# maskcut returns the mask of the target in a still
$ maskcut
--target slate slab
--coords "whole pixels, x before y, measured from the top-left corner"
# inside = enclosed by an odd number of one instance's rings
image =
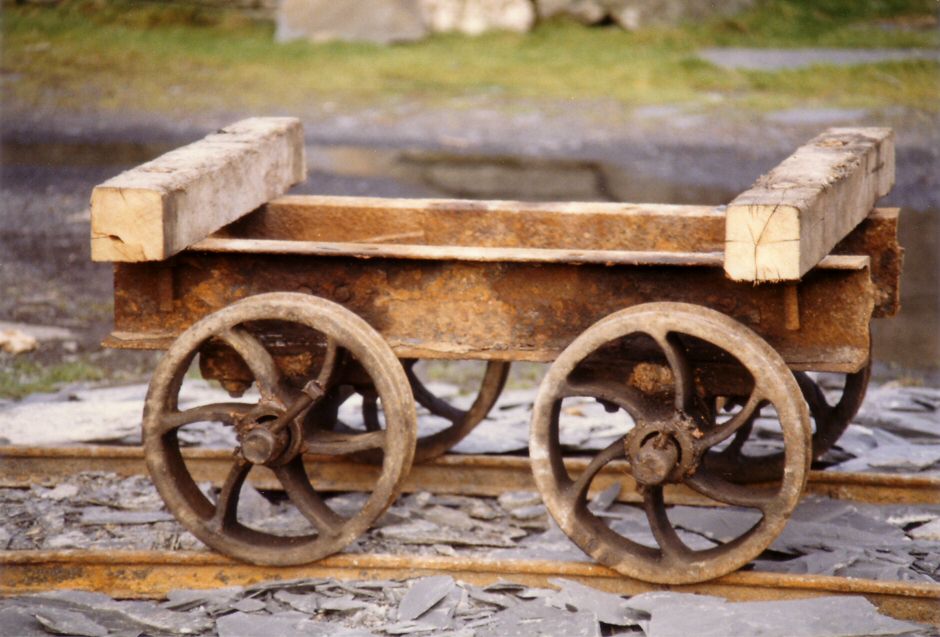
[[[598,590],[575,581],[562,578],[554,578],[549,581],[560,588],[559,592],[553,597],[551,603],[562,608],[572,607],[579,610],[593,613],[600,622],[616,626],[636,626],[643,615],[631,608],[623,597]]]
[[[398,609],[398,620],[403,621],[409,621],[417,619],[427,612],[452,592],[457,584],[451,576],[433,576],[419,579],[411,585],[401,602]]]
[[[81,613],[67,610],[49,608],[34,611],[33,614],[36,619],[49,633],[76,637],[106,637],[110,630]]]
[[[43,629],[41,625],[30,611],[26,608],[11,605],[7,606],[3,604],[10,604],[0,599],[0,634],[21,637],[48,637],[48,632]]]
[[[921,626],[880,615],[872,604],[862,597],[822,597],[811,599],[762,602],[714,603],[697,603],[693,606],[683,606],[680,602],[671,608],[663,605],[652,611],[646,637],[725,637],[729,635],[760,635],[764,637],[843,637],[889,635],[899,635],[921,629]]]
[[[566,609],[559,609],[549,606],[542,599],[522,603],[497,613],[487,620],[485,624],[476,628],[476,637],[531,637],[535,635],[542,637],[601,637],[600,623],[592,612],[577,610],[573,612]]]

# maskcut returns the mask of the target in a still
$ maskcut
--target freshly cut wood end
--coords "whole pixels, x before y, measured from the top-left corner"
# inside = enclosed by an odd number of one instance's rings
[[[798,265],[800,260],[799,211],[797,207],[785,205],[775,206],[731,204],[726,211],[725,272],[731,279],[739,281],[763,281],[772,282],[799,279],[800,275]]]
[[[752,188],[735,198],[726,210],[725,272],[732,280],[760,282],[796,281],[823,259],[835,245],[866,217],[878,199],[890,191],[895,178],[894,133],[890,128],[833,128],[811,140],[767,174],[759,178]]]
[[[145,261],[166,259],[281,194],[306,177],[303,129],[297,118],[249,118],[222,129],[197,142],[177,149],[108,180],[94,189],[91,200],[91,231],[92,259],[98,261]]]

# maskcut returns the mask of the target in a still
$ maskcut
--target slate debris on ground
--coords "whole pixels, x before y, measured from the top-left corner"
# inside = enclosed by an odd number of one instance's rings
[[[274,637],[379,637],[385,635],[427,635],[457,637],[596,637],[607,635],[630,635],[652,637],[759,635],[766,637],[844,637],[879,635],[935,636],[931,628],[883,616],[865,598],[846,596],[765,602],[730,602],[718,597],[666,592],[645,593],[629,598],[600,591],[571,580],[552,579],[553,589],[535,589],[509,582],[482,588],[454,580],[448,576],[433,576],[410,581],[346,582],[325,578],[266,583],[250,587],[200,591],[190,590],[172,591],[165,602],[116,601],[101,594],[63,591],[0,600],[0,633],[25,637],[53,635],[112,636]]]
[[[177,632],[212,625],[219,635],[284,634],[312,635],[425,634],[478,635],[514,634],[512,625],[563,632],[544,634],[672,634],[667,615],[642,617],[624,600],[561,579],[553,582],[560,590],[533,589],[509,584],[483,589],[462,584],[446,577],[408,582],[337,582],[330,580],[305,580],[205,592],[175,591],[156,609],[173,615],[159,616],[148,602],[118,603],[103,597],[62,596],[58,593],[0,602],[0,631],[4,634],[213,634]],[[872,505],[805,497],[784,532],[751,567],[766,571],[822,574],[892,580],[940,582],[940,506]],[[148,478],[87,473],[78,475],[51,488],[0,489],[0,549],[206,549],[168,515]],[[354,552],[426,553],[502,559],[525,558],[590,561],[554,524],[535,493],[510,491],[495,499],[419,493],[402,496],[372,530],[347,550]],[[827,458],[837,469],[893,471],[929,473],[938,469],[931,455],[940,444],[940,390],[884,386],[874,389],[859,416]],[[669,514],[683,539],[695,549],[705,548],[742,532],[754,522],[752,510],[672,506]],[[532,392],[515,390],[504,396],[493,417],[479,428],[471,448],[479,452],[501,437],[497,447],[524,445]],[[614,528],[639,542],[653,542],[641,509],[618,502],[619,488],[613,487],[593,498],[589,508]],[[575,423],[564,442],[589,449],[607,445],[613,433],[600,405],[589,401],[567,406]],[[286,504],[247,487],[239,510],[262,520],[265,528],[284,530],[304,521]],[[754,613],[744,605],[716,603],[707,612],[743,627],[765,615],[782,622],[784,610]],[[365,496],[351,492],[331,497],[328,503],[338,511],[355,512]],[[758,442],[770,450],[778,443],[772,423],[760,430]],[[194,443],[212,446],[223,440],[210,431],[193,434]],[[505,434],[507,425],[521,432],[517,439]],[[125,390],[107,393],[112,398],[134,394]],[[807,635],[829,635],[819,625]]]
[[[824,462],[834,470],[940,474],[940,388],[903,386],[893,382],[869,387],[861,409]],[[140,441],[138,422],[146,385],[92,389],[72,388],[52,394],[31,396],[23,401],[0,404],[0,438],[18,444],[64,444],[113,442],[138,445]],[[536,388],[506,390],[485,421],[453,448],[454,453],[523,453],[528,447],[528,428]],[[585,398],[566,401],[560,442],[568,449],[586,451],[602,449],[626,431],[630,421],[621,414],[610,416],[598,402]],[[184,444],[217,447],[233,444],[231,431],[219,427],[192,425],[180,434]],[[777,423],[769,419],[758,419],[754,433],[745,450],[751,453],[766,453],[781,449],[782,441]],[[203,381],[187,380],[181,394],[181,407],[229,399],[228,395]],[[473,396],[462,395],[456,385],[437,382],[431,384],[435,393],[461,407],[467,407]],[[362,426],[361,404],[355,395],[341,407],[339,418],[354,428]],[[840,379],[837,375],[820,374],[816,379],[833,403],[840,397]],[[422,434],[432,433],[450,423],[420,409],[419,424]],[[250,394],[239,400],[251,400]]]
[[[885,580],[940,582],[940,505],[874,505],[804,496],[782,533],[752,565],[756,570],[856,577]],[[6,516],[0,521],[0,549],[17,550],[95,549],[128,550],[208,550],[169,516],[148,478],[89,473],[78,475],[52,488],[0,489],[0,504]],[[537,493],[507,492],[497,499],[423,493],[403,495],[369,531],[346,550],[351,553],[432,554],[499,559],[532,559],[570,561],[591,561],[560,529],[537,502]],[[756,521],[758,513],[749,509],[673,506],[668,513],[684,543],[699,551],[742,534]],[[635,541],[655,545],[641,508],[616,501],[617,488],[598,493],[588,506],[613,529]],[[246,485],[249,497],[246,510],[260,517],[266,529],[289,530],[302,521],[287,501],[272,501]],[[365,494],[348,493],[326,499],[339,512],[355,511]],[[352,604],[349,600],[335,600],[334,605]]]

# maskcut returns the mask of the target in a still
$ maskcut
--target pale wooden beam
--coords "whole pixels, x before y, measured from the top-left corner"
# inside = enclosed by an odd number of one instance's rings
[[[166,259],[281,194],[306,177],[303,130],[297,118],[250,118],[233,124],[199,141],[170,152],[152,161],[120,174],[95,188],[91,200],[91,250],[93,260],[134,262]]]
[[[730,203],[726,215],[725,271],[732,280],[759,282],[796,281],[825,257],[834,246],[868,215],[876,201],[890,191],[895,179],[894,133],[890,128],[831,128],[802,147]]]

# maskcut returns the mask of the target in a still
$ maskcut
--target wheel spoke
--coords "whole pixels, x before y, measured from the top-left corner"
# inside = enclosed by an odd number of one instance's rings
[[[281,374],[272,356],[258,339],[243,328],[233,327],[219,333],[219,337],[237,352],[251,371],[256,380],[263,399],[284,401],[285,397],[281,382]]]
[[[364,424],[367,431],[381,431],[381,426],[379,417],[378,402],[378,396],[374,390],[367,390],[362,395],[362,412]]]
[[[328,455],[344,455],[377,449],[384,449],[386,444],[386,433],[383,429],[364,433],[351,434],[328,431],[316,431],[305,439],[304,448],[305,453]]]
[[[625,459],[624,437],[620,437],[615,441],[596,455],[575,481],[566,488],[566,497],[571,502],[573,506],[577,506],[584,502],[594,478],[601,469],[612,461],[618,459]]]
[[[753,429],[754,418],[751,418],[740,427],[736,431],[732,440],[727,447],[720,452],[720,455],[730,457],[737,457],[741,456],[744,444],[749,437]]]
[[[333,378],[340,365],[340,354],[339,347],[335,339],[331,337],[327,337],[327,345],[323,363],[317,378],[317,382],[322,389],[326,390],[331,386]]]
[[[213,515],[208,525],[218,531],[223,532],[237,525],[237,510],[239,497],[241,489],[252,465],[244,459],[239,458],[233,465],[220,491]]]
[[[635,420],[655,411],[654,407],[642,393],[633,388],[618,382],[595,379],[580,381],[574,381],[569,378],[562,384],[557,393],[559,398],[583,397],[590,397],[611,403],[623,409]]]
[[[684,348],[676,334],[672,333],[652,334],[665,355],[673,375],[675,386],[675,408],[682,412],[689,412],[695,393],[693,372]]]
[[[766,399],[759,393],[755,387],[746,403],[739,412],[727,421],[721,424],[716,424],[715,428],[710,430],[696,443],[701,450],[707,449],[723,441],[746,425],[749,430],[755,418],[759,415],[761,408],[767,404]]]
[[[643,498],[643,506],[653,535],[660,547],[664,559],[668,561],[680,560],[688,557],[693,552],[679,537],[667,516],[663,494],[663,488],[659,486],[647,488]]]
[[[822,390],[817,383],[810,378],[805,372],[798,372],[794,374],[803,396],[807,403],[812,416],[817,423],[817,429],[819,428],[818,423],[827,419],[833,410],[833,408],[828,402]]]
[[[774,502],[776,493],[771,490],[736,484],[720,477],[716,474],[704,468],[700,468],[694,475],[685,479],[684,483],[699,493],[715,501],[732,505],[758,509],[765,514]]]
[[[274,470],[277,477],[283,486],[291,501],[302,515],[321,533],[325,535],[337,535],[343,526],[344,519],[329,508],[312,486],[304,468],[302,458],[298,456],[284,466],[279,467]]]
[[[200,422],[220,422],[229,426],[234,426],[236,419],[250,411],[254,406],[249,403],[216,403],[197,407],[182,411],[163,414],[160,420],[159,428],[154,434],[161,435],[185,425]]]
[[[423,406],[432,414],[446,419],[455,424],[463,421],[467,415],[466,411],[457,408],[430,392],[414,372],[412,364],[404,369],[407,375],[416,402]]]

